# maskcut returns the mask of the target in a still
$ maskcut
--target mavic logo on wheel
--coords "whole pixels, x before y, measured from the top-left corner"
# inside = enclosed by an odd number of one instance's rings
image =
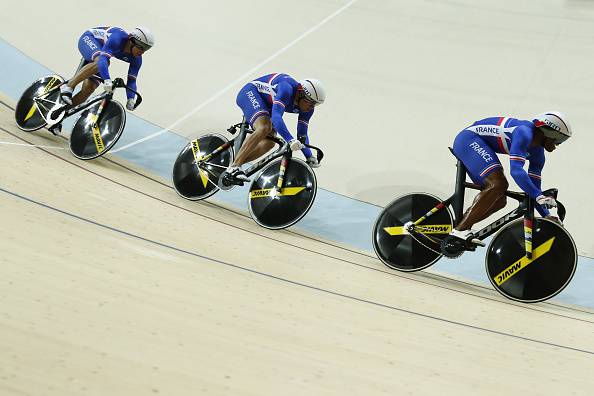
[[[95,123],[92,128],[93,132],[93,137],[97,150],[98,153],[101,153],[105,148],[99,129]]]
[[[549,252],[556,237],[552,237],[534,250],[533,253],[532,259],[529,259],[525,256],[515,262],[493,278],[497,285],[500,286],[515,275],[524,268],[540,257],[544,255]]]
[[[266,197],[285,196],[292,196],[297,194],[306,188],[304,187],[288,187],[280,190],[280,191],[275,188],[267,189],[254,190],[250,192],[250,199],[262,198]]]
[[[199,147],[198,140],[196,139],[191,142],[192,147],[192,151],[194,156],[197,161],[199,160],[200,149]]]
[[[423,234],[450,234],[452,226],[448,224],[444,224],[442,225],[420,225],[414,226],[415,231],[419,232]],[[402,226],[397,226],[395,227],[385,227],[384,229],[388,234],[392,236],[401,235],[407,235],[410,233]]]
[[[448,235],[451,231],[451,225],[447,224],[443,225],[427,225],[415,226],[415,229],[420,232],[424,234],[444,234],[448,233]]]

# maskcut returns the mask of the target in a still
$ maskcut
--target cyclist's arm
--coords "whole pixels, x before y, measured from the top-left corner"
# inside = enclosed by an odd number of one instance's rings
[[[544,167],[545,161],[544,149],[542,150],[534,150],[531,154],[529,159],[529,163],[528,174],[530,179],[537,188],[541,190],[541,172]]]
[[[517,185],[531,197],[531,198],[536,199],[542,192],[539,185],[535,185],[526,171],[523,167],[524,165],[529,146],[533,137],[533,133],[528,127],[520,126],[513,132],[512,143],[510,149],[510,173]],[[538,210],[541,215],[545,216],[549,214],[548,210],[536,205]],[[535,165],[533,170],[537,169],[537,165]],[[540,170],[537,171],[540,175]]]
[[[299,113],[298,121],[297,126],[297,137],[299,138],[305,135],[305,142],[309,145],[308,129],[308,125],[309,121],[313,114],[314,110],[304,113]],[[302,148],[302,152],[306,158],[312,157],[312,151],[308,148]]]
[[[533,150],[530,155],[529,162],[528,174],[530,179],[537,188],[541,191],[541,173],[545,163],[545,158],[544,149],[542,148],[539,150]],[[537,210],[543,217],[549,215],[549,211],[537,204],[534,206]]]
[[[293,139],[293,137],[284,122],[283,117],[285,109],[291,98],[292,88],[288,83],[279,83],[277,87],[277,93],[273,99],[273,103],[271,111],[271,121],[276,132],[280,134],[283,139],[288,142]]]
[[[127,39],[127,34],[126,36],[113,32],[109,37],[102,48],[98,56],[98,67],[99,73],[102,79],[105,80],[111,79],[108,68],[109,66],[109,61],[113,54],[115,52],[122,47]]]
[[[131,61],[128,69],[127,84],[132,90],[137,91],[137,78],[140,68],[142,64],[142,57],[136,57]],[[135,97],[135,93],[127,89],[126,91],[127,99],[131,99]]]

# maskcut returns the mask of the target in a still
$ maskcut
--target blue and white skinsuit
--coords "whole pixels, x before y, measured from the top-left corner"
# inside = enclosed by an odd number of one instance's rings
[[[301,112],[299,108],[295,103],[295,97],[298,91],[298,82],[287,74],[279,73],[265,75],[250,82],[241,89],[237,96],[236,103],[241,108],[246,119],[252,127],[255,121],[260,117],[264,115],[270,117],[274,130],[287,142],[293,140],[293,137],[289,131],[283,119],[284,113],[298,113],[297,132],[297,137],[306,136],[306,143],[310,142],[307,134],[309,121],[315,111]],[[307,159],[312,156],[311,150],[303,147],[302,152]]]
[[[121,28],[117,27],[95,27],[84,32],[79,39],[78,44],[78,48],[84,59],[84,65],[93,62],[98,56],[98,63],[99,73],[91,78],[99,82],[110,79],[108,68],[110,60],[110,58],[114,57],[123,61],[129,63],[127,80],[127,84],[132,90],[137,90],[136,82],[139,71],[142,64],[142,56],[136,57],[129,53],[124,53],[124,48],[129,38],[129,34]],[[127,98],[130,99],[135,97],[133,91],[127,90]]]
[[[504,117],[490,117],[475,122],[457,135],[454,141],[453,148],[454,153],[464,164],[471,179],[479,185],[484,185],[484,179],[495,170],[503,168],[496,153],[509,155],[510,161],[510,173],[517,185],[533,199],[542,194],[541,185],[541,173],[545,163],[544,146],[530,147],[536,128],[534,124],[530,121]],[[549,215],[549,211],[536,204],[536,208],[543,217]],[[528,172],[523,168],[527,159],[529,163]]]

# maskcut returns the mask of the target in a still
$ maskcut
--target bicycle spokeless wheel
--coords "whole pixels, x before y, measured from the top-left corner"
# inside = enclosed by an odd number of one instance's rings
[[[204,199],[212,195],[218,191],[218,181],[222,172],[224,172],[232,162],[234,157],[233,149],[232,145],[205,161],[204,162],[203,158],[225,144],[229,144],[229,141],[224,136],[217,134],[208,134],[193,140],[185,146],[178,156],[174,164],[172,175],[173,184],[177,193],[184,198],[191,200],[199,200]]]
[[[279,172],[283,158],[279,158],[265,166],[251,183],[248,204],[251,216],[260,225],[269,229],[280,229],[288,227],[294,224],[304,217],[313,204],[317,190],[317,182],[314,172],[304,161],[294,158],[290,159],[286,167],[282,189],[278,189]]]
[[[487,250],[485,262],[487,273],[492,284],[496,290],[506,297],[517,301],[529,303],[544,301],[558,294],[568,285],[575,272],[577,264],[577,250],[571,235],[562,227],[549,219],[537,218],[534,222],[532,234],[532,259],[528,259],[525,252],[524,219],[518,219],[501,229],[493,238]]]
[[[385,207],[378,217],[374,225],[372,238],[375,252],[385,265],[396,270],[409,272],[421,270],[428,267],[441,258],[442,254],[427,247],[411,236],[404,228],[404,224],[418,220],[439,204],[441,200],[434,196],[426,193],[411,193],[398,198]],[[448,236],[452,229],[453,219],[448,207],[445,206],[417,226],[420,233],[427,237],[440,242],[444,238]]]
[[[36,81],[23,92],[17,104],[15,111],[15,120],[18,126],[21,130],[29,132],[37,130],[43,127],[47,124],[44,117],[51,108],[58,104],[60,100],[60,92],[57,88],[64,82],[63,78],[57,75],[52,75],[40,79]]]
[[[96,103],[83,111],[75,123],[69,140],[70,150],[75,157],[85,160],[96,158],[106,153],[110,148],[114,146],[122,134],[126,121],[126,113],[120,103],[114,100],[109,100],[97,117],[97,112],[102,102]]]

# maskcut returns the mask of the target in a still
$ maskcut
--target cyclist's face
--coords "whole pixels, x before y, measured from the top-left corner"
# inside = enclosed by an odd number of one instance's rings
[[[555,144],[553,139],[544,137],[546,138],[545,139],[543,145],[545,149],[547,152],[551,152],[555,150],[556,148],[556,144]]]
[[[304,97],[301,97],[298,102],[298,106],[301,112],[308,112],[312,110],[315,106],[315,102],[312,101]]]
[[[136,57],[143,55],[145,51],[144,49],[140,47],[133,44],[132,47],[132,55]]]

